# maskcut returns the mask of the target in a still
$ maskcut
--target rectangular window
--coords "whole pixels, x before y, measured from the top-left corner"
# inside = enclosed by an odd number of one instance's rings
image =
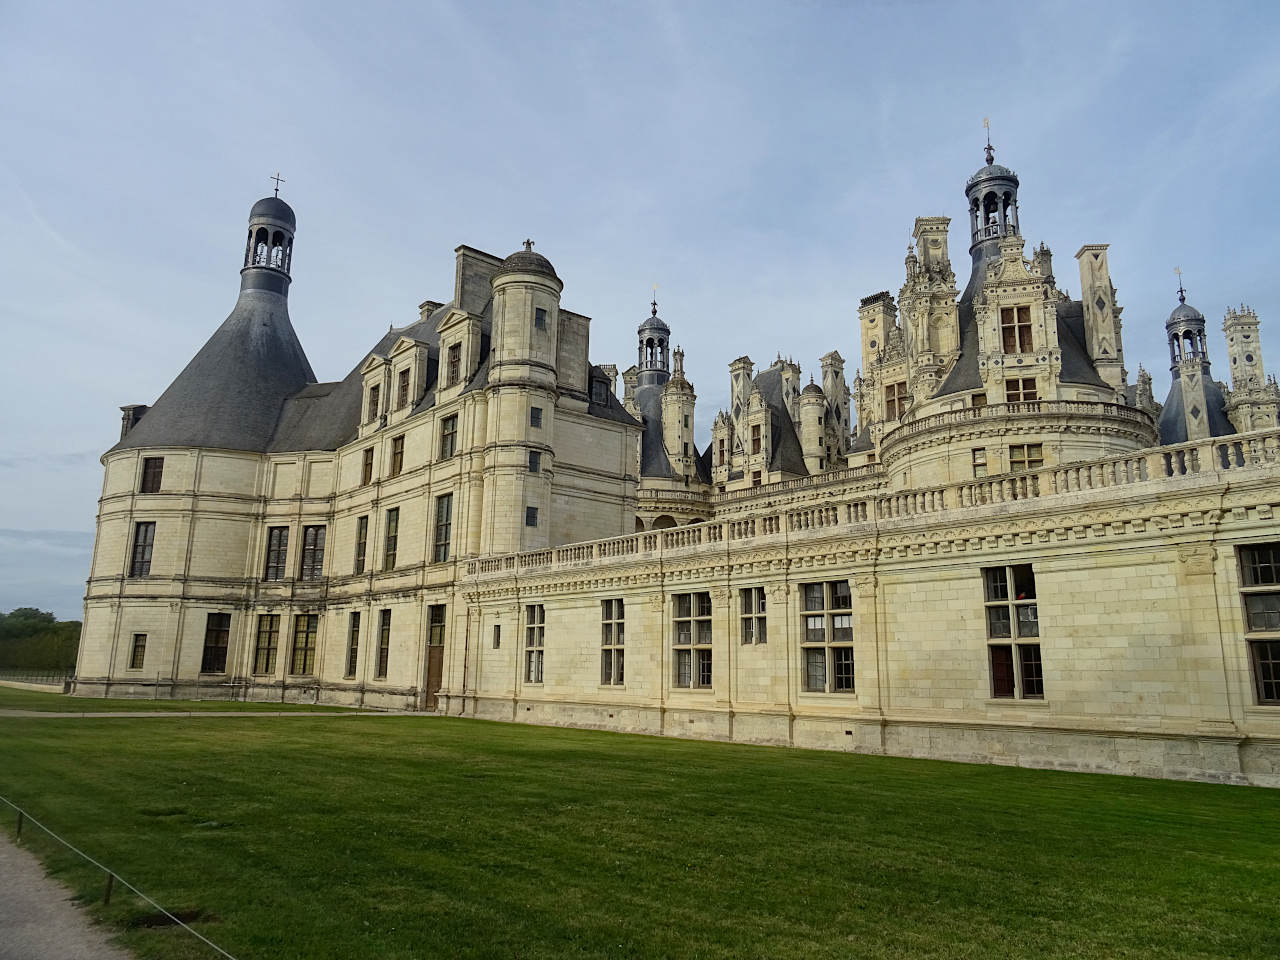
[[[752,454],[760,454],[762,451],[762,442],[761,429],[760,425],[753,425],[751,428],[751,450]]]
[[[145,633],[134,633],[132,639],[132,644],[129,663],[129,669],[134,670],[139,670],[143,669],[145,657],[145,652],[147,636]]]
[[[525,683],[538,684],[543,682],[544,647],[545,633],[545,610],[543,604],[526,605],[526,646]]]
[[[271,675],[275,673],[279,638],[280,614],[260,614],[258,619],[255,643],[253,675]]]
[[[161,487],[164,459],[160,457],[147,457],[143,459],[140,493],[158,493]]]
[[[389,571],[395,568],[398,543],[398,529],[399,507],[386,510],[386,529],[384,547],[384,554],[383,571]]]
[[[366,419],[366,423],[371,423],[377,420],[380,412],[380,385],[375,385],[370,386],[368,393],[368,402]]]
[[[130,562],[130,577],[144,577],[149,576],[155,535],[155,522],[136,522]]]
[[[492,632],[492,649],[500,649],[501,645],[501,624],[494,624]]]
[[[907,409],[907,383],[903,381],[885,386],[885,395],[886,419],[891,420],[900,419]]]
[[[1001,307],[1000,316],[1002,346],[1004,354],[1027,353],[1033,352],[1030,306]]]
[[[1258,704],[1280,704],[1280,542],[1239,547],[1240,577],[1246,642],[1248,647]]]
[[[266,560],[263,577],[264,581],[279,581],[284,579],[286,568],[289,528],[285,526],[269,527]]]
[[[439,459],[447,459],[455,455],[457,443],[457,415],[451,415],[441,420],[441,429],[439,449]]]
[[[1009,471],[1016,473],[1033,471],[1041,469],[1044,465],[1042,444],[1018,444],[1009,446]]]
[[[752,474],[752,486],[757,487],[762,485],[762,477],[760,471],[754,471]]]
[[[433,561],[437,563],[447,562],[450,554],[451,528],[453,493],[437,496],[436,501]]]
[[[411,371],[407,368],[399,371],[397,385],[397,398],[396,409],[403,409],[408,406],[409,402],[410,386],[410,379]]]
[[[403,470],[404,450],[404,435],[400,435],[393,438],[391,442],[391,451],[389,477],[393,478],[399,476]]]
[[[385,679],[388,673],[390,645],[391,617],[391,610],[384,609],[380,611],[379,633],[375,679]]]
[[[355,574],[363,574],[366,568],[366,564],[369,518],[368,515],[357,517],[357,527],[355,541],[355,552],[353,569]]]
[[[456,343],[449,346],[447,356],[447,379],[446,386],[455,386],[461,381],[461,353],[462,347],[460,343]]]
[[[540,473],[541,456],[540,452],[534,451],[530,451],[528,457],[528,468],[530,473]]]
[[[674,660],[674,684],[678,687],[693,687],[706,688],[712,686],[712,602],[709,592],[678,594],[674,596],[673,638]]]
[[[804,689],[810,692],[855,693],[852,596],[848,580],[802,584],[802,648]]]
[[[359,640],[361,613],[353,610],[349,615],[348,644],[345,671],[345,678],[353,678],[357,675],[359,652]]]
[[[972,460],[973,474],[974,478],[981,478],[988,476],[987,461],[987,452],[985,448],[974,448],[972,451]]]
[[[1011,378],[1005,380],[1005,398],[1008,403],[1037,401],[1038,397],[1037,387],[1035,378]]]
[[[319,618],[317,614],[297,614],[295,618],[290,674],[295,675],[311,675],[314,671],[314,667]]]
[[[603,405],[607,404],[608,394],[608,384],[602,380],[594,379],[591,383],[591,401],[596,404]]]
[[[307,526],[303,528],[304,539],[299,574],[299,580],[321,580],[325,548],[326,532],[326,526]]]
[[[683,456],[688,457],[689,455],[689,446],[688,442],[683,442]]]
[[[439,646],[444,645],[446,620],[446,605],[430,605],[428,609],[428,644],[432,646]]]
[[[538,407],[530,407],[530,426],[533,428],[542,428],[542,408]]]
[[[1043,699],[1044,693],[1035,580],[1031,564],[983,568],[984,599],[991,677],[991,696],[998,699],[1007,698]]]
[[[231,617],[229,613],[209,613],[207,617],[201,668],[201,673],[225,673],[229,638],[230,621]]]
[[[985,393],[974,393],[971,398],[971,408],[980,409],[987,407],[987,397]]]
[[[540,330],[545,330],[547,326],[547,312],[545,308],[537,307],[534,313],[534,327]]]
[[[363,451],[363,460],[361,474],[361,486],[368,485],[372,482],[374,459],[374,450],[371,446]]]
[[[726,442],[724,438],[718,440],[718,466],[724,466],[726,462]]]
[[[601,685],[623,685],[624,679],[625,610],[623,598],[601,600],[601,614],[602,620]]]
[[[525,524],[528,527],[538,527],[538,508],[531,506],[526,507]]]
[[[766,606],[764,587],[740,588],[740,608],[741,640],[742,644],[759,643],[767,643],[767,637],[765,612]]]

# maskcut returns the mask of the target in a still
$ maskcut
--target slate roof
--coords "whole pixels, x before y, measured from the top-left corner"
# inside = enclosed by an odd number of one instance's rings
[[[1188,438],[1184,413],[1185,403],[1180,375],[1175,371],[1170,389],[1157,423],[1160,442],[1165,445],[1186,442]],[[1223,385],[1212,379],[1206,362],[1202,378],[1204,386],[1207,409],[1204,413],[1207,417],[1211,436],[1226,436],[1236,432],[1226,413],[1226,404]]]
[[[753,380],[753,389],[758,390],[764,403],[771,408],[770,462],[767,468],[771,471],[778,470],[798,476],[808,476],[809,472],[804,462],[802,446],[793,422],[787,410],[783,396],[782,364],[776,363],[759,374]]]
[[[637,386],[633,394],[633,400],[641,412],[643,431],[641,439],[641,476],[655,478],[674,478],[676,474],[666,454],[662,425],[661,406],[662,384],[644,384]]]
[[[317,379],[289,320],[286,297],[268,290],[243,289],[230,315],[132,429],[109,451],[152,446],[174,446],[220,448],[260,452],[268,450],[287,398],[299,394]]]

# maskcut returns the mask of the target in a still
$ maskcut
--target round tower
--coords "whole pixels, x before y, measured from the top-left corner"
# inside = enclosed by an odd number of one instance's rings
[[[661,398],[662,433],[668,459],[676,473],[684,478],[686,483],[697,476],[696,462],[697,454],[694,438],[694,414],[696,395],[693,387],[685,377],[683,368],[684,352],[677,346],[673,354],[675,366],[674,373],[662,389]]]
[[[1159,419],[1158,428],[1161,442],[1167,444],[1197,440],[1234,432],[1225,413],[1225,400],[1219,387],[1212,377],[1207,349],[1206,322],[1202,313],[1186,302],[1185,291],[1180,284],[1178,292],[1179,305],[1172,311],[1165,324],[1171,359],[1171,387]]]
[[[986,164],[971,176],[966,184],[965,192],[968,203],[971,238],[970,250],[972,261],[971,278],[961,300],[971,299],[977,285],[981,284],[982,266],[985,261],[999,258],[999,242],[1007,236],[1020,236],[1018,197],[1019,179],[1012,170],[994,162],[994,149],[988,141],[985,153]]]
[[[670,328],[658,317],[656,298],[651,304],[651,315],[638,327],[638,385],[662,386],[670,377],[669,353]]]
[[[824,441],[826,430],[825,418],[827,407],[827,400],[824,390],[811,380],[810,384],[804,387],[797,401],[797,406],[799,433],[805,465],[811,476],[830,468],[827,462]]]
[[[296,223],[294,212],[288,204],[277,196],[260,199],[251,209],[241,280],[241,290],[265,290],[286,296],[291,278],[291,263]]]
[[[563,285],[549,260],[533,250],[533,241],[525,240],[524,247],[506,258],[492,277],[492,346],[489,372],[485,466],[485,518],[481,541],[481,552],[498,553],[540,549],[551,543],[551,484],[554,465],[555,404],[557,393],[557,347],[558,315]]]

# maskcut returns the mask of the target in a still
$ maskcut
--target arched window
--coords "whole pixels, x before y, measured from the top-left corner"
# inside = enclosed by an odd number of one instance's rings
[[[268,231],[264,228],[259,228],[255,237],[254,260],[254,264],[260,266],[264,266],[268,264],[269,251],[268,248]]]
[[[244,258],[244,266],[249,266],[253,250],[253,231],[251,227],[247,232],[246,247]]]
[[[284,240],[283,235],[280,231],[276,231],[272,238],[272,242],[270,260],[270,266],[277,268],[283,268],[284,264]]]

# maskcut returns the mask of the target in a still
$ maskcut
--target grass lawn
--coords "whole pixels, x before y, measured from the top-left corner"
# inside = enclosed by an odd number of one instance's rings
[[[89,713],[102,712],[121,712],[262,711],[347,711],[349,708],[305,704],[211,700],[166,700],[76,697],[55,693],[0,686],[0,710],[25,710],[29,711]]]
[[[437,718],[51,720],[0,718],[0,791],[171,908],[204,917],[196,926],[240,960],[464,957],[867,958],[1211,958],[1280,957],[1280,791],[754,747]],[[146,911],[122,897],[98,913],[124,928],[123,942],[145,958],[211,956],[180,930],[150,926]],[[31,840],[56,875],[96,902],[102,878],[37,840]]]

